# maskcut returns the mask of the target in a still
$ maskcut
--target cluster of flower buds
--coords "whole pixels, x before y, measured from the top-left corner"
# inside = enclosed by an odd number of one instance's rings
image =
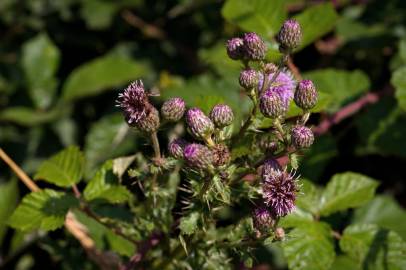
[[[267,51],[267,46],[261,37],[255,33],[245,33],[242,38],[237,37],[232,39],[228,40],[227,45],[227,53],[230,58],[234,60],[256,61],[265,59]]]

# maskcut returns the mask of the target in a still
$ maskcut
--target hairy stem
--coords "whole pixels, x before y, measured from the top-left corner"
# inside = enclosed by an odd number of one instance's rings
[[[152,133],[151,134],[151,140],[153,148],[155,154],[155,158],[157,159],[161,158],[161,155],[159,141],[157,136],[157,132],[156,131]]]

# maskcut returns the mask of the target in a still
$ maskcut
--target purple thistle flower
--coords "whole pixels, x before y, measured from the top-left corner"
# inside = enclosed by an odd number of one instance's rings
[[[147,115],[152,106],[149,104],[148,97],[145,91],[143,84],[141,80],[136,81],[131,83],[123,92],[118,95],[117,104],[118,107],[122,108],[124,116],[129,126],[136,126],[140,119]]]
[[[302,109],[304,110],[308,110],[313,108],[316,104],[318,99],[318,94],[316,89],[312,81],[310,80],[302,80],[297,86],[294,96],[294,100],[297,106]]]
[[[300,25],[297,21],[293,19],[289,19],[284,22],[277,36],[277,40],[280,44],[280,47],[281,51],[285,51],[290,52],[294,49],[298,47],[300,43],[302,38],[302,34]]]
[[[164,103],[161,108],[161,113],[164,119],[168,120],[169,121],[175,122],[179,120],[183,117],[185,110],[185,102],[182,98],[176,97],[174,97],[164,102]]]
[[[281,116],[285,115],[288,109],[288,105],[280,94],[283,91],[276,89],[279,87],[275,87],[267,90],[260,96],[259,101],[259,107],[262,114],[266,117],[273,118],[277,118]]]
[[[284,106],[288,106],[290,102],[293,98],[296,85],[296,81],[293,78],[292,74],[288,71],[284,70],[279,73],[275,79],[268,87],[265,91],[272,88],[278,87],[278,92],[281,96],[284,102],[288,104]],[[258,85],[258,91],[260,95],[263,93],[259,92],[262,90],[264,74],[260,74],[259,76]],[[268,74],[268,80],[271,81],[277,71],[269,73]]]
[[[306,148],[310,147],[313,143],[314,141],[314,135],[310,128],[309,128],[305,126],[296,126],[292,128],[291,133],[291,139],[293,144],[297,149]]]
[[[263,60],[265,57],[267,49],[267,47],[265,43],[260,36],[255,33],[251,32],[252,33],[246,33],[243,38],[244,48],[245,58],[249,60]]]
[[[183,155],[188,165],[189,166],[200,171],[208,170],[212,166],[213,160],[213,155],[209,148],[204,145],[195,143],[191,143],[193,144],[188,144],[184,149]]]
[[[295,205],[296,195],[299,190],[298,189],[297,179],[291,174],[285,171],[279,170],[272,170],[267,174],[263,174],[263,182],[262,186],[263,196],[265,203],[271,210],[274,215],[278,217],[283,217],[290,213],[295,209]]]
[[[247,89],[251,89],[257,86],[258,82],[258,74],[256,70],[247,68],[249,69],[245,69],[240,72],[239,81],[240,85],[244,88]]]
[[[281,171],[282,169],[280,165],[276,160],[272,158],[269,158],[265,160],[262,166],[261,175],[262,179],[265,179],[267,175],[273,174],[271,173],[274,171]]]
[[[183,155],[184,149],[188,144],[189,143],[185,140],[181,138],[179,138],[172,140],[168,145],[168,150],[170,155],[175,158],[178,159],[183,159]]]
[[[252,213],[252,217],[254,229],[257,231],[258,237],[260,237],[261,233],[265,233],[268,232],[273,225],[274,224],[274,220],[272,214],[266,207],[262,206],[255,208]]]
[[[244,52],[243,45],[244,43],[242,39],[240,38],[233,38],[229,40],[228,40],[226,45],[227,53],[230,58],[234,60],[239,60],[243,58],[244,56]]]
[[[222,128],[229,125],[233,122],[234,118],[234,115],[232,110],[228,105],[222,104],[216,104],[212,109],[210,113],[210,119],[212,120],[216,127],[221,128]]]
[[[203,139],[203,140],[211,135],[214,131],[214,125],[210,118],[205,115],[199,108],[192,108],[187,111],[186,117],[186,121],[190,131],[193,136],[198,139]]]

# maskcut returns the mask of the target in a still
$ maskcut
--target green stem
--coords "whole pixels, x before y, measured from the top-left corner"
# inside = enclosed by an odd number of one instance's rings
[[[253,87],[249,96],[253,103],[253,107],[251,111],[251,112],[241,128],[237,136],[235,136],[233,140],[232,145],[234,145],[239,141],[237,140],[241,139],[253,121],[254,118],[257,113],[257,106],[258,108],[257,101],[257,97],[255,91],[255,90]]]
[[[159,143],[157,135],[157,134],[156,130],[155,132],[151,133],[151,138],[153,149],[155,154],[155,158],[159,159],[160,157],[161,159],[161,155]]]

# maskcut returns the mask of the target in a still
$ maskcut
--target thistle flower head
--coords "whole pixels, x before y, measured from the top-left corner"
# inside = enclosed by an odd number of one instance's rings
[[[290,72],[286,70],[282,70],[277,75],[273,82],[270,84],[266,90],[271,89],[277,87],[278,92],[281,96],[283,100],[287,105],[284,106],[288,106],[288,105],[293,98],[296,85],[296,82]],[[262,90],[263,82],[264,75],[260,73],[258,83],[258,89],[260,95],[260,91]],[[267,76],[268,81],[271,81],[275,75],[276,71],[272,72],[269,72]]]
[[[216,166],[221,166],[225,165],[229,163],[231,159],[231,155],[229,150],[227,146],[223,144],[217,144],[212,148],[213,160],[213,165]]]
[[[288,109],[289,104],[287,103],[281,94],[284,90],[282,89],[278,89],[281,87],[274,87],[265,91],[265,93],[261,94],[259,101],[259,107],[262,114],[266,117],[273,118],[277,118],[285,115]]]
[[[148,109],[146,109],[146,115],[138,120],[137,125],[136,125],[138,129],[144,132],[149,133],[155,132],[159,127],[160,123],[159,113],[157,109],[150,104],[148,103],[147,105]]]
[[[291,139],[293,144],[297,149],[306,148],[310,147],[313,144],[314,140],[314,135],[310,128],[303,126],[298,125],[298,126],[293,127],[291,131]]]
[[[272,158],[269,158],[265,160],[262,166],[261,177],[263,180],[266,179],[267,176],[272,174],[275,171],[281,171],[282,169],[280,165],[276,160]]]
[[[270,209],[273,214],[278,217],[283,217],[290,213],[295,209],[295,205],[296,195],[299,190],[298,188],[297,179],[291,174],[285,171],[279,170],[272,170],[267,174],[263,174],[263,181],[262,186],[263,198],[265,203]]]
[[[297,21],[293,19],[289,19],[284,22],[277,36],[277,41],[279,42],[281,51],[285,51],[290,52],[299,46],[302,38],[302,34],[300,25]]]
[[[205,115],[199,108],[192,108],[187,111],[186,117],[186,121],[190,131],[193,136],[198,139],[202,139],[203,140],[211,135],[214,131],[214,125],[210,118]]]
[[[266,207],[262,206],[255,208],[252,213],[252,217],[254,229],[256,230],[259,235],[257,236],[260,236],[262,232],[263,233],[264,233],[268,232],[273,225],[274,224],[274,220],[272,214]]]
[[[200,171],[204,171],[209,169],[212,165],[213,161],[213,155],[209,148],[204,145],[195,143],[191,143],[193,144],[188,144],[184,149],[183,156],[187,163],[190,167]]]
[[[123,92],[118,95],[117,104],[118,107],[122,108],[124,116],[129,126],[136,126],[140,119],[147,115],[150,108],[148,98],[141,80],[136,81],[131,83]]]
[[[249,69],[245,69],[240,72],[239,80],[239,84],[244,88],[246,89],[250,89],[256,87],[258,83],[259,77],[258,79],[258,74],[256,70],[248,68]]]
[[[318,99],[318,94],[316,89],[312,81],[310,80],[302,80],[297,86],[294,96],[294,100],[297,106],[302,109],[304,110],[308,110],[313,108],[316,104]]]
[[[266,153],[271,153],[275,152],[278,148],[278,143],[273,139],[268,136],[262,136],[258,139],[257,144],[260,150]]]
[[[175,122],[179,120],[183,117],[185,110],[185,102],[182,98],[176,97],[165,101],[161,108],[161,113],[164,119],[168,120],[169,121]]]
[[[168,150],[170,155],[175,158],[178,159],[183,159],[183,155],[184,149],[188,144],[189,143],[185,140],[181,138],[179,138],[172,140],[168,145]]]
[[[217,128],[222,128],[229,125],[233,122],[234,118],[234,115],[232,110],[228,105],[222,104],[216,104],[212,109],[210,113],[210,118]]]
[[[239,38],[233,38],[229,40],[228,40],[226,45],[227,53],[230,58],[234,60],[239,60],[243,58],[244,57],[244,53],[243,44],[244,44],[243,39]]]
[[[265,43],[260,36],[255,33],[251,32],[252,33],[246,33],[243,38],[244,48],[245,58],[249,60],[255,60],[253,61],[262,60],[265,58],[267,47]]]

